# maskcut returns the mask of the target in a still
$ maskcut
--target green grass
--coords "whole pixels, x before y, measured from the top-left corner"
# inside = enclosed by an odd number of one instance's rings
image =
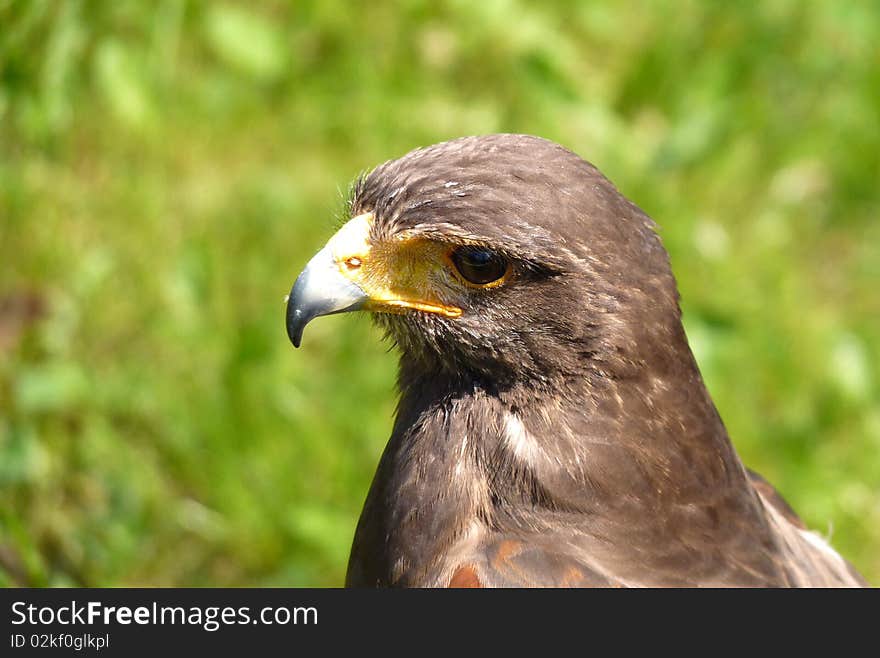
[[[302,351],[294,351],[285,337],[283,298],[299,270],[333,231],[348,182],[361,171],[419,146],[466,134],[502,131],[534,133],[559,141],[592,161],[660,223],[682,291],[687,328],[711,392],[744,460],[772,480],[811,526],[824,533],[833,526],[833,543],[874,583],[880,582],[880,160],[880,12],[872,2],[650,3],[631,9],[617,3],[425,2],[65,2],[0,0],[0,585],[340,585],[357,516],[391,423],[395,361],[365,317],[332,317],[310,325]]]

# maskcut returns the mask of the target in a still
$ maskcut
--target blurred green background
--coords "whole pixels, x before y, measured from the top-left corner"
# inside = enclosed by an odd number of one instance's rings
[[[294,351],[285,335],[283,298],[301,267],[334,230],[348,183],[357,173],[416,147],[475,132],[528,132],[557,140],[596,164],[660,224],[682,291],[686,326],[712,394],[744,460],[775,483],[813,529],[823,532],[874,584],[880,581],[880,8],[875,2],[768,0],[759,3],[671,2],[387,2],[0,1],[0,585],[341,585],[356,518],[392,423],[395,360],[365,317],[331,317],[310,325],[302,351]]]

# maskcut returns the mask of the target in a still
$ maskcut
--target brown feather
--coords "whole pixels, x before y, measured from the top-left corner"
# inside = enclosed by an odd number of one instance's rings
[[[394,430],[378,467],[354,539],[347,580],[350,586],[777,586],[855,586],[865,584],[848,563],[806,531],[795,514],[770,485],[744,468],[704,385],[681,324],[677,290],[666,253],[649,218],[588,163],[554,143],[520,134],[460,139],[413,152],[377,168],[360,182],[351,203],[352,214],[374,212],[373,241],[389,243],[402,231],[440,241],[476,243],[503,253],[514,262],[512,280],[490,291],[467,292],[460,319],[440,318],[421,313],[376,316],[401,349],[399,405]]]

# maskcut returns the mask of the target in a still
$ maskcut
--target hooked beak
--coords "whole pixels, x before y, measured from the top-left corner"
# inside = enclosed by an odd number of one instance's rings
[[[374,249],[370,239],[370,229],[373,217],[370,212],[350,219],[309,262],[292,287],[287,303],[286,321],[288,336],[295,347],[299,347],[305,326],[315,317],[361,309],[384,313],[424,312],[451,318],[459,317],[462,311],[435,298],[430,287],[431,274],[447,248],[441,244],[415,240],[395,243],[394,248]]]
[[[368,237],[372,215],[368,213],[356,217],[347,222],[309,262],[296,280],[288,298],[286,320],[288,336],[295,347],[299,347],[305,326],[313,319],[320,316],[357,310],[363,307],[369,296],[355,279],[356,271],[370,249]]]
[[[312,258],[296,280],[291,290],[287,304],[286,323],[288,336],[295,347],[299,348],[305,326],[313,319],[320,316],[357,310],[367,301],[368,296],[357,284],[344,277],[329,247],[324,247]]]

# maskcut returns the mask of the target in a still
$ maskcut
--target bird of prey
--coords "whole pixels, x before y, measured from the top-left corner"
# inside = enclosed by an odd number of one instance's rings
[[[305,325],[317,316],[356,310],[369,311],[399,349],[399,402],[392,434],[378,466],[355,533],[346,580],[348,586],[458,587],[705,586],[860,586],[866,584],[854,568],[803,523],[770,484],[743,466],[704,384],[683,330],[676,283],[653,221],[589,163],[555,143],[532,136],[505,134],[462,138],[416,150],[379,166],[352,186],[348,220],[300,273],[287,300],[287,331],[298,348]]]

